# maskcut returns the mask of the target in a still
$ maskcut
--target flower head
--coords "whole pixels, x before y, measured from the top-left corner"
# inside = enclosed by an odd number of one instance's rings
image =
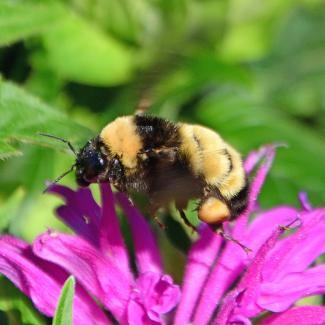
[[[174,284],[171,277],[163,273],[161,261],[157,245],[153,234],[141,214],[133,207],[125,196],[119,195],[118,200],[125,211],[129,221],[135,248],[138,276],[133,273],[129,264],[129,256],[122,235],[114,206],[114,197],[108,184],[101,184],[102,207],[98,206],[94,200],[89,189],[80,189],[76,192],[66,187],[59,185],[51,186],[49,191],[63,197],[66,203],[57,209],[58,216],[75,231],[74,235],[60,233],[50,230],[36,238],[31,246],[21,240],[8,236],[0,237],[0,272],[6,276],[19,288],[30,297],[37,308],[46,315],[53,316],[61,287],[69,274],[73,274],[77,280],[76,297],[74,303],[74,324],[110,324],[109,320],[91,297],[95,297],[113,316],[121,324],[164,324],[163,315],[174,309],[180,298],[180,291],[179,286]]]
[[[218,237],[214,236],[209,228],[202,225],[200,232],[200,238],[193,245],[189,253],[183,282],[182,297],[175,317],[174,324],[185,324],[190,323],[203,325],[210,323],[217,325],[228,324],[250,324],[253,319],[265,312],[277,313],[265,319],[262,324],[280,324],[278,319],[287,319],[283,324],[290,324],[290,317],[297,318],[299,313],[308,313],[310,321],[303,324],[320,324],[319,319],[325,318],[325,310],[318,306],[291,308],[297,300],[303,297],[325,292],[324,277],[325,266],[321,265],[308,268],[325,250],[325,239],[323,235],[325,228],[325,208],[312,209],[305,194],[301,194],[302,210],[287,206],[280,206],[267,211],[260,211],[256,203],[257,196],[270,167],[274,156],[274,147],[267,146],[249,156],[245,163],[246,173],[250,174],[259,160],[264,159],[251,185],[248,210],[237,219],[233,226],[229,225],[228,230],[231,235],[252,250],[248,255],[240,247],[232,242],[224,242]],[[295,228],[294,234],[282,237],[285,230],[284,226]],[[253,214],[257,214],[251,222],[249,218]],[[323,318],[311,317],[322,314]],[[237,283],[235,287],[229,291],[233,286]]]
[[[300,195],[302,210],[287,206],[279,206],[267,211],[261,211],[256,203],[258,194],[273,160],[275,147],[267,146],[249,155],[245,163],[246,174],[251,174],[259,162],[262,161],[251,184],[248,209],[234,222],[225,225],[226,232],[253,251],[248,254],[235,242],[226,241],[204,224],[199,225],[199,237],[192,245],[188,254],[181,294],[179,288],[169,275],[164,274],[157,244],[148,224],[139,212],[122,193],[113,194],[108,184],[100,184],[102,206],[96,203],[89,189],[72,190],[60,185],[53,185],[49,191],[62,197],[66,203],[57,209],[58,217],[72,228],[76,234],[71,235],[49,231],[37,237],[32,245],[10,236],[0,236],[0,271],[12,281],[29,297],[40,311],[49,316],[53,316],[61,287],[70,273],[78,279],[73,312],[74,324],[111,324],[102,309],[107,309],[120,324],[201,324],[230,325],[251,324],[252,320],[266,312],[266,317],[259,323],[264,325],[297,324],[297,320],[304,316],[304,324],[322,324],[325,320],[325,307],[317,306],[293,307],[296,301],[305,296],[324,293],[325,265],[311,266],[325,250],[325,208],[312,209],[305,194]],[[115,202],[122,207],[129,223],[133,240],[137,270],[135,275],[130,266],[130,258],[123,239],[115,209]],[[174,316],[164,317],[178,305]],[[293,229],[291,234],[285,234],[288,227]],[[102,304],[100,308],[93,298]]]

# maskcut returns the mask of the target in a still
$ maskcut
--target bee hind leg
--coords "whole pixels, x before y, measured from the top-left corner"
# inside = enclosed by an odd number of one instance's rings
[[[195,226],[190,222],[185,213],[183,209],[177,207],[177,209],[182,219],[186,225],[187,226],[191,229],[193,233],[197,231]]]
[[[226,240],[231,241],[242,247],[247,254],[252,250],[244,245],[238,240],[234,238],[229,234],[225,233],[223,226],[223,223],[231,219],[231,213],[227,203],[221,199],[213,196],[203,198],[200,203],[198,213],[199,219],[207,223],[212,230],[221,236]]]
[[[253,251],[248,247],[243,244],[238,240],[234,238],[229,234],[226,233],[224,229],[222,224],[210,224],[209,226],[214,232],[218,234],[225,239],[225,240],[230,241],[238,245],[248,254],[249,253]]]

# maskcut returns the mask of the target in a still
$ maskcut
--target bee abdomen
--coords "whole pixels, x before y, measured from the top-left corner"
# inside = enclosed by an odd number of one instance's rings
[[[240,192],[245,186],[247,182],[241,158],[238,152],[229,145],[227,143],[227,152],[228,158],[231,162],[231,167],[232,167],[222,180],[218,186],[221,193],[226,199],[230,200]]]
[[[244,212],[247,207],[248,203],[248,197],[249,187],[247,179],[245,177],[245,184],[243,188],[231,199],[229,204],[231,212],[231,219],[232,219]]]
[[[194,175],[202,177],[207,184],[216,186],[221,182],[229,172],[231,166],[231,162],[225,154],[226,144],[220,136],[215,132],[202,126],[194,125],[181,124],[179,130],[181,141],[181,152],[187,157],[191,169]]]

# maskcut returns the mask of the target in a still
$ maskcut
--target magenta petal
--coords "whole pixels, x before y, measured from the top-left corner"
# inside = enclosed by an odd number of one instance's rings
[[[138,324],[145,325],[159,325],[163,324],[159,321],[160,322],[153,321],[149,318],[143,306],[135,300],[131,299],[129,304],[128,305],[127,315],[128,321],[128,325],[140,325]]]
[[[98,237],[100,214],[100,208],[94,200],[92,196],[91,192],[88,188],[84,188],[74,191],[67,187],[57,184],[53,184],[48,188],[47,192],[55,194],[65,199],[66,204],[58,208],[56,211],[60,219],[78,234],[96,246],[99,245]]]
[[[135,252],[138,269],[139,273],[154,272],[158,273],[162,273],[162,265],[161,261],[158,247],[152,231],[148,223],[137,209],[131,205],[128,199],[125,195],[121,193],[117,193],[116,197],[127,217],[130,225],[134,244],[135,248]]]
[[[75,298],[73,306],[73,325],[110,325],[112,324],[100,307],[96,303],[83,288],[77,283],[76,289]],[[83,305],[78,306],[78,300],[80,296]]]
[[[56,194],[61,197],[65,200],[67,205],[71,206],[74,208],[82,215],[89,218],[91,222],[98,222],[100,217],[100,209],[98,205],[93,198],[92,194],[89,188],[79,188],[76,192],[67,187],[62,185],[57,184],[53,184],[48,188],[47,192]]]
[[[263,158],[265,154],[265,160],[260,167],[257,172],[253,182],[252,183],[250,187],[249,198],[248,206],[247,210],[250,212],[254,209],[258,195],[264,183],[266,177],[272,165],[273,160],[275,155],[275,147],[273,146],[268,146],[262,148],[261,152],[263,152],[262,158]]]
[[[114,264],[118,266],[121,271],[131,279],[133,278],[129,265],[128,254],[126,246],[124,242],[117,215],[115,211],[114,198],[110,185],[103,182],[100,186],[102,205],[100,227],[100,245],[102,253],[110,258],[113,258]]]
[[[125,315],[127,302],[129,297],[131,286],[130,280],[113,264],[111,260],[107,258],[86,241],[75,236],[55,233],[45,233],[37,238],[33,245],[33,250],[36,255],[48,261],[61,265],[65,270],[74,275],[82,286],[100,300],[112,313],[121,323]]]
[[[325,252],[325,238],[323,234],[325,233],[325,209],[318,209],[311,212],[304,212],[300,214],[302,225],[295,233],[285,238],[278,243],[272,251],[269,257],[263,272],[263,277],[265,281],[272,282],[274,281],[279,282],[284,275],[293,272],[302,272],[320,255]]]
[[[212,270],[207,280],[200,299],[194,318],[194,323],[197,324],[203,325],[207,324],[220,300],[224,293],[235,280],[242,270],[248,259],[243,249],[234,243],[228,242],[221,256]],[[265,160],[257,170],[255,178],[250,187],[249,200],[248,207],[245,212],[238,217],[232,232],[232,236],[249,246],[249,241],[247,244],[243,239],[243,235],[245,234],[249,215],[255,207],[257,197],[260,191],[274,158],[275,150],[275,146],[266,146],[259,151],[254,162],[255,165],[260,159],[265,158]]]
[[[238,297],[242,294],[239,290],[235,289],[234,289],[227,294],[223,300],[220,309],[216,318],[212,323],[214,325],[228,325],[231,318],[234,310],[238,303],[237,302]],[[200,323],[196,323],[194,320],[194,324],[202,324]]]
[[[233,315],[230,319],[230,324],[233,325],[251,325],[253,324],[248,318],[241,315]],[[216,325],[218,325],[217,323]]]
[[[0,237],[0,272],[8,278],[23,292],[30,298],[38,309],[46,315],[52,317],[54,314],[62,286],[68,274],[53,264],[43,261],[32,255],[31,248],[27,244],[20,240],[7,236]],[[73,315],[74,324],[79,325],[94,324],[111,324],[102,311],[83,289],[77,286],[77,288],[74,300]]]
[[[301,307],[296,307],[288,310],[284,312],[278,314],[274,314],[261,321],[259,325],[295,325],[302,324],[301,322],[303,321],[303,325],[323,325],[325,322],[325,306],[303,306]]]
[[[312,207],[308,199],[308,196],[306,192],[300,192],[299,195],[299,199],[301,203],[302,208],[306,211],[312,211]]]
[[[98,234],[99,230],[99,224],[96,222],[90,222],[86,219],[81,216],[79,212],[76,211],[72,206],[62,205],[56,209],[57,216],[67,225],[72,229],[79,235],[90,242],[93,246],[99,247],[99,239]]]
[[[227,261],[228,253],[227,256],[223,255],[221,259],[217,260],[217,263],[215,267],[212,271],[206,282],[199,301],[198,306],[195,312],[194,319],[194,324],[200,324],[204,325],[208,323],[214,311],[217,307],[224,293],[230,286],[244,268],[244,266],[239,260],[239,263],[231,264],[229,262],[233,263],[234,260]]]
[[[60,291],[60,283],[56,282],[52,277],[43,271],[26,258],[24,258],[24,251],[16,247],[13,247],[9,244],[4,242],[1,237],[0,254],[0,272],[8,278],[24,293],[29,296],[39,310],[46,315],[53,316],[53,314]],[[35,280],[37,275],[37,282]]]
[[[260,247],[274,231],[280,226],[287,225],[296,220],[299,213],[295,208],[283,206],[282,208],[281,206],[270,210],[262,212],[257,215],[249,226],[247,230],[245,230],[245,234],[243,242],[254,251],[256,252]]]
[[[274,246],[279,236],[283,231],[282,229],[278,228],[268,239],[261,247],[237,287],[238,289],[243,291],[240,302],[239,307],[239,313],[243,315],[248,317],[255,316],[261,309],[256,305],[256,301],[259,294],[260,286],[261,281],[262,283],[262,273],[265,263],[267,256],[270,251]]]
[[[141,274],[139,278],[137,279],[136,284],[133,290],[133,299],[137,300],[137,301],[142,303],[146,311],[149,318],[154,321],[160,321],[160,315],[167,313],[175,307],[179,301],[180,297],[180,290],[178,285],[173,284],[173,281],[169,275],[163,275],[151,272],[146,272],[148,273]]]
[[[265,159],[258,169],[254,178],[250,185],[248,200],[248,205],[245,211],[241,215],[237,217],[236,222],[234,228],[232,232],[232,236],[237,239],[241,239],[246,231],[248,219],[249,215],[256,209],[257,202],[256,204],[257,199],[273,161],[275,153],[275,146],[270,145],[263,147],[259,150],[255,159],[259,158],[253,163],[256,164],[263,158]],[[226,246],[230,247],[230,251],[233,251],[232,247],[235,247],[233,243],[229,242]],[[226,252],[223,254],[228,255]]]
[[[182,292],[182,298],[177,310],[174,321],[174,325],[181,324],[185,324],[190,323],[190,320],[203,286],[210,271],[210,269],[214,262],[219,252],[220,246],[222,241],[221,237],[216,235],[206,224],[202,224],[200,228],[200,237],[192,246],[188,254],[188,259],[185,272],[183,279]]]
[[[294,302],[306,296],[320,294],[325,294],[325,265],[320,265],[300,273],[292,273],[287,275],[278,282],[270,282],[262,283],[260,290],[260,294],[257,300],[257,303],[261,308],[275,312],[283,311],[290,307]]]
[[[257,151],[251,151],[244,161],[244,167],[246,174],[250,174],[256,166],[260,160],[264,157],[267,149],[267,146],[263,146]]]

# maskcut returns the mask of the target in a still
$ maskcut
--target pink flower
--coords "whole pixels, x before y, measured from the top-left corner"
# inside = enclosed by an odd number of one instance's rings
[[[153,235],[147,223],[138,211],[130,205],[129,201],[122,195],[118,197],[125,211],[129,221],[134,242],[138,276],[133,273],[129,264],[129,256],[122,235],[114,206],[114,197],[108,184],[101,184],[102,208],[95,202],[89,189],[80,189],[76,192],[66,187],[58,185],[53,186],[48,190],[65,198],[66,204],[57,209],[58,216],[75,231],[76,235],[71,235],[49,231],[37,237],[31,246],[19,239],[9,236],[0,236],[0,272],[6,276],[31,299],[37,308],[47,316],[53,317],[61,288],[70,273],[77,278],[77,287],[74,303],[73,314],[74,324],[112,324],[92,297],[96,297],[105,309],[109,310],[119,324],[164,324],[164,316],[176,306],[180,298],[180,291],[179,286],[175,285],[171,277],[163,273],[161,261],[157,245]]]
[[[260,211],[256,204],[256,199],[272,162],[274,155],[274,147],[267,146],[249,156],[245,163],[246,172],[250,174],[258,161],[265,156],[265,160],[257,172],[250,191],[249,206],[246,212],[240,216],[234,224],[228,226],[228,232],[242,243],[250,248],[252,252],[247,254],[237,245],[232,242],[225,242],[220,238],[214,235],[209,228],[204,225],[200,228],[200,237],[193,245],[189,253],[182,288],[182,298],[176,313],[174,324],[213,324],[217,325],[230,324],[252,324],[252,320],[266,311],[272,313],[261,324],[265,325],[286,324],[298,324],[297,319],[303,320],[300,324],[308,325],[323,324],[325,320],[325,308],[317,306],[292,308],[295,302],[305,296],[325,293],[325,265],[321,265],[310,267],[321,254],[325,252],[325,208],[311,209],[305,194],[301,194],[302,210],[287,206],[280,206],[267,211]],[[295,232],[287,236],[282,236],[286,225],[295,228]],[[253,220],[249,221],[250,214],[257,214]],[[236,282],[237,286],[230,290]]]
[[[163,273],[161,261],[156,242],[147,222],[123,194],[118,193],[114,196],[107,184],[100,185],[102,206],[98,205],[94,200],[89,189],[80,189],[76,192],[64,186],[54,185],[49,191],[64,198],[65,204],[57,209],[58,216],[75,231],[75,236],[49,231],[35,239],[32,245],[10,236],[0,236],[0,271],[12,281],[29,297],[40,311],[49,316],[53,316],[61,287],[70,273],[78,279],[73,312],[74,324],[111,324],[103,310],[108,310],[119,324],[196,324],[235,325],[256,323],[256,318],[267,312],[259,324],[265,325],[294,324],[323,324],[325,320],[325,307],[317,306],[294,307],[295,302],[305,296],[325,293],[325,265],[314,265],[315,260],[325,251],[325,208],[312,209],[304,193],[300,195],[302,210],[287,206],[279,206],[267,211],[261,211],[257,204],[257,197],[274,158],[274,146],[267,146],[249,155],[245,163],[246,174],[251,174],[260,161],[262,162],[251,185],[248,210],[233,223],[225,226],[227,232],[252,250],[249,254],[233,242],[225,241],[204,224],[199,226],[199,236],[190,249],[182,285],[182,297],[178,287],[169,276]],[[122,208],[131,227],[136,263],[136,275],[131,271],[129,257],[115,211],[115,199]],[[293,229],[291,234],[287,234],[285,228],[280,226],[287,226]],[[175,315],[167,314],[178,304]],[[100,303],[100,307],[93,298]]]

